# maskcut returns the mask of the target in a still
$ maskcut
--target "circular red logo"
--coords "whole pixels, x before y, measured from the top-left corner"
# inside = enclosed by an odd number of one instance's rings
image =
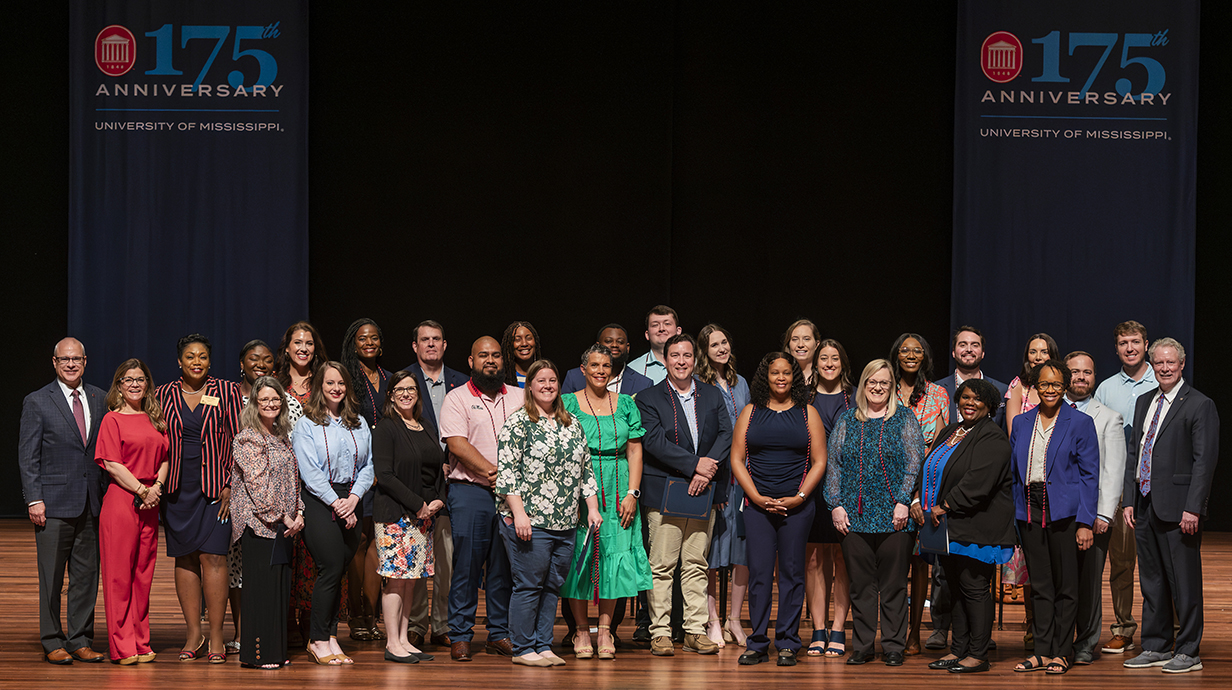
[[[125,27],[118,25],[111,25],[101,30],[96,39],[94,49],[96,65],[106,76],[117,77],[128,72],[135,64],[136,43],[134,35]]]
[[[1017,77],[1021,71],[1024,54],[1023,46],[1017,37],[1008,32],[1000,31],[991,34],[984,40],[980,53],[980,64],[985,76],[994,82],[1003,83],[1011,81]]]

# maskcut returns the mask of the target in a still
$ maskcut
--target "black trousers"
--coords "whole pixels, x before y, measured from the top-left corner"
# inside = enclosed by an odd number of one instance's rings
[[[305,488],[302,492],[305,526],[303,533],[303,541],[313,558],[318,570],[312,596],[310,635],[311,641],[323,641],[337,635],[340,586],[342,575],[357,551],[361,538],[361,518],[354,527],[347,529],[343,519],[334,520],[332,509]],[[335,485],[335,490],[344,496],[349,490],[347,485]],[[244,627],[250,625],[246,619]]]
[[[61,648],[72,651],[93,645],[95,612],[99,580],[99,522],[86,505],[81,516],[74,518],[47,518],[43,527],[34,526],[39,590],[40,636],[45,654]],[[66,568],[70,571],[67,597],[68,634],[61,628],[61,596]]]
[[[1135,529],[1140,587],[1143,601],[1142,609],[1141,644],[1144,651],[1165,652],[1169,650],[1197,658],[1204,626],[1203,587],[1200,552],[1204,519],[1200,518],[1198,532],[1188,535],[1181,533],[1180,524],[1161,521],[1151,506],[1150,496],[1143,497],[1139,495],[1135,512]],[[1179,621],[1179,629],[1173,638],[1173,616]]]
[[[980,561],[963,555],[945,555],[937,557],[944,570],[948,593],[948,600],[952,603],[950,619],[952,632],[951,653],[960,658],[971,657],[986,661],[994,615],[994,604],[990,589],[992,578],[997,565]]]
[[[1092,547],[1078,553],[1079,580],[1078,587],[1078,605],[1076,617],[1076,632],[1075,655],[1090,655],[1092,659],[1100,657],[1100,638],[1102,631],[1102,606],[1103,576],[1111,535],[1111,528],[1102,534],[1095,534]]]
[[[854,637],[850,651],[871,654],[875,651],[877,621],[880,612],[883,652],[904,652],[908,622],[907,582],[913,536],[910,532],[900,531],[891,533],[867,534],[850,532],[843,538],[842,549],[850,581],[851,604]]]
[[[1074,658],[1074,643],[1079,587],[1078,550],[1076,540],[1077,523],[1074,517],[1048,521],[1046,527],[1018,520],[1019,535],[1028,570],[1034,608],[1033,634],[1036,654],[1043,657],[1064,657],[1072,662]]]
[[[288,659],[287,618],[287,604],[291,589],[291,567],[289,563],[270,565],[275,539],[256,536],[251,527],[247,527],[240,538],[243,555],[243,584],[241,602],[243,616],[240,657],[240,663],[257,666],[272,664],[281,664]]]

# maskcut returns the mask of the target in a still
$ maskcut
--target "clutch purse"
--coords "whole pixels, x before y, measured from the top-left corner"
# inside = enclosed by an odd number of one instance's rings
[[[931,516],[926,513],[924,523],[920,528],[919,537],[920,552],[941,555],[949,555],[948,525],[947,516],[942,515],[937,526],[933,526]]]
[[[689,518],[695,519],[708,520],[713,501],[715,482],[710,482],[705,490],[698,496],[689,495],[690,480],[679,478],[668,478],[664,492],[660,513],[666,517]]]

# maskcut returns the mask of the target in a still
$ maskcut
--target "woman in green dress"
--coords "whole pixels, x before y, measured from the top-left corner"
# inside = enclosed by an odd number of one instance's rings
[[[579,626],[574,642],[577,659],[588,659],[595,655],[589,634],[587,600],[598,598],[598,659],[614,659],[615,648],[610,626],[616,599],[636,596],[638,592],[651,589],[652,581],[648,558],[641,538],[642,532],[638,503],[642,471],[642,437],[644,433],[637,407],[632,397],[609,392],[607,385],[611,375],[611,356],[607,348],[597,344],[583,353],[582,366],[587,385],[579,392],[562,396],[565,408],[579,420],[585,433],[599,490],[599,507],[603,518],[597,542],[585,549],[587,526],[579,525],[575,543],[574,560],[560,593],[567,599]]]

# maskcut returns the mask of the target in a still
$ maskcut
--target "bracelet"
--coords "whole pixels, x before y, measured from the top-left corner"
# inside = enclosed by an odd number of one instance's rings
[[[136,492],[138,496],[144,500],[148,495],[149,491],[149,487],[145,486],[146,485],[142,485]]]
[[[914,506],[915,505],[919,505],[921,501],[919,497],[915,497],[912,501],[910,505]]]

